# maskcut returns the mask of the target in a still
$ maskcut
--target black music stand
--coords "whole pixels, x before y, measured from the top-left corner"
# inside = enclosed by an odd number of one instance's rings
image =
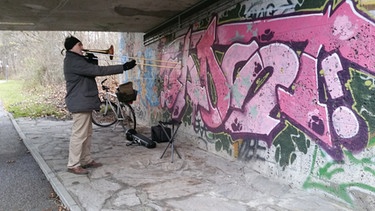
[[[181,157],[176,148],[174,145],[174,139],[180,126],[182,122],[181,121],[173,120],[166,122],[159,121],[159,125],[160,125],[164,133],[168,139],[168,144],[160,158],[160,159],[163,158],[164,155],[166,151],[170,146],[171,148],[171,157],[172,161],[171,162],[173,163],[174,156],[174,152],[176,152],[176,153],[179,157],[181,160]],[[171,127],[171,133],[170,136],[166,130],[166,128],[168,128]]]

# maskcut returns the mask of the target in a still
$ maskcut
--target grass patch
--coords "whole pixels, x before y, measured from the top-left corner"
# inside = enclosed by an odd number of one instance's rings
[[[50,93],[44,90],[35,88],[32,90],[27,89],[24,85],[25,83],[22,81],[14,80],[10,80],[5,82],[0,82],[0,99],[3,104],[5,109],[9,112],[12,113],[15,118],[22,117],[33,117],[31,118],[51,116],[59,118],[65,115],[57,108],[55,104],[51,103],[49,99]],[[48,90],[50,89],[43,89]]]
[[[10,81],[1,81],[0,86],[0,99],[6,109],[12,104],[19,103],[17,102],[22,102],[25,97],[22,92],[22,82],[9,80]]]

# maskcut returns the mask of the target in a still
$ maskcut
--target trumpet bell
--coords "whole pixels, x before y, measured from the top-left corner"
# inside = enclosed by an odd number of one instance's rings
[[[111,56],[109,56],[111,61],[112,59],[113,61],[114,52],[114,48],[112,44],[108,50],[108,54]]]

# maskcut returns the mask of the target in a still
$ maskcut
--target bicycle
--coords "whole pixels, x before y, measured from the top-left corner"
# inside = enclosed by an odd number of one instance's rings
[[[112,125],[116,123],[121,125],[126,132],[129,128],[130,129],[136,130],[136,119],[134,110],[130,104],[135,100],[137,92],[134,89],[134,94],[130,97],[125,97],[118,92],[114,93],[110,92],[110,88],[103,83],[108,79],[104,79],[101,83],[102,89],[105,92],[100,95],[101,102],[99,110],[94,110],[92,113],[92,122],[96,125],[102,127],[107,127]]]

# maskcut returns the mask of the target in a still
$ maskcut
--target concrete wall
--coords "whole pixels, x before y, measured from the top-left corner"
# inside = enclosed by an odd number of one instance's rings
[[[248,0],[237,4],[179,31],[175,38],[167,37],[148,46],[134,46],[126,48],[131,54],[142,58],[166,61],[161,63],[155,61],[139,59],[137,69],[127,75],[125,79],[134,81],[140,94],[135,105],[138,117],[146,124],[153,125],[158,121],[172,118],[180,120],[184,123],[179,135],[185,135],[198,146],[211,152],[244,163],[244,168],[252,168],[264,174],[287,182],[304,189],[325,192],[328,196],[350,203],[375,203],[375,106],[374,102],[375,92],[375,28],[374,19],[364,7],[360,7],[355,1],[291,0],[258,1]],[[132,38],[126,37],[123,41],[124,45],[141,39],[143,35],[139,34]]]

